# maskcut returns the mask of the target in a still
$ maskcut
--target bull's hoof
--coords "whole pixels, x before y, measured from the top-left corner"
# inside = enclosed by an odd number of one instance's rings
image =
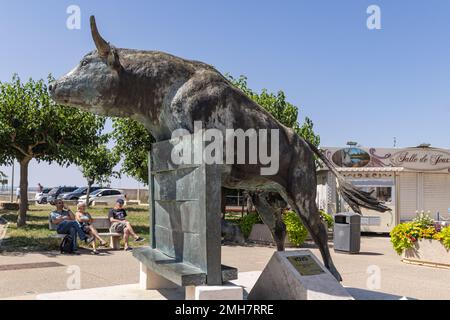
[[[332,267],[328,268],[331,273],[336,279],[338,282],[342,282],[343,279],[342,278],[340,274],[334,266],[330,266]]]

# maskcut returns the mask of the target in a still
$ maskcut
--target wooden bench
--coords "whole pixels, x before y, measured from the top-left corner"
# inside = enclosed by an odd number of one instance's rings
[[[102,201],[93,201],[92,204],[93,207],[98,206],[108,206],[108,202]]]
[[[19,203],[11,202],[0,202],[0,209],[8,210],[13,211],[18,211],[19,209]]]
[[[108,217],[93,217],[92,225],[96,228],[98,232],[101,237],[110,237],[110,247],[115,250],[120,249],[120,240],[123,234],[117,233],[111,233],[109,230],[111,223]],[[49,217],[49,229],[55,231],[57,230],[57,225],[53,224],[50,220],[50,215]],[[50,237],[55,238],[64,238],[66,234],[55,234]]]

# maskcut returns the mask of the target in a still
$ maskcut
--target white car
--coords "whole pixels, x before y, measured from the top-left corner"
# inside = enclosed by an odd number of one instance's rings
[[[105,203],[110,206],[114,206],[117,200],[120,199],[124,200],[126,203],[126,196],[122,190],[116,189],[99,189],[94,191],[90,194],[89,201],[90,205],[93,201]],[[79,198],[78,202],[80,203],[86,201],[86,195],[84,195]]]
[[[43,192],[37,192],[35,195],[35,202],[38,204],[46,204],[47,202],[47,198],[48,194],[52,188],[45,188],[44,187]]]

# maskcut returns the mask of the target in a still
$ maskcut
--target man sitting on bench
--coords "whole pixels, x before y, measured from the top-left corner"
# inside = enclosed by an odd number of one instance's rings
[[[120,233],[124,235],[124,250],[127,251],[133,250],[129,247],[128,240],[130,235],[133,236],[136,242],[140,242],[144,241],[144,238],[138,236],[134,231],[130,223],[126,219],[127,213],[123,207],[124,203],[124,200],[118,199],[114,208],[110,209],[108,217],[109,217],[111,223],[110,232],[115,233]]]
[[[53,224],[57,225],[57,230],[56,230],[58,234],[70,234],[73,240],[73,252],[77,255],[77,234],[81,240],[86,241],[86,243],[91,243],[94,239],[94,237],[88,237],[82,229],[79,224],[75,219],[73,212],[64,206],[64,202],[58,198],[55,203],[56,208],[50,215],[50,219]]]

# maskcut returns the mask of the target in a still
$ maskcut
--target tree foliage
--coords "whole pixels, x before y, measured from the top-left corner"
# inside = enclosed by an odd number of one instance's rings
[[[314,126],[312,120],[306,117],[303,123],[300,125],[298,121],[299,113],[298,108],[294,105],[286,101],[286,94],[281,89],[277,94],[269,92],[266,88],[262,90],[261,93],[257,93],[248,87],[247,81],[247,77],[242,75],[236,79],[230,75],[226,75],[231,83],[240,89],[249,97],[265,109],[282,124],[295,130],[295,132],[306,140],[317,146],[320,144],[320,136],[314,133]]]
[[[86,205],[89,206],[89,199],[91,186],[96,183],[100,185],[109,184],[112,178],[120,178],[120,173],[114,170],[115,167],[120,160],[120,156],[108,148],[105,143],[98,146],[98,147],[89,149],[85,156],[80,161],[80,169],[87,182],[87,187],[88,187],[86,199]],[[99,138],[104,138],[105,142],[108,140],[108,136],[105,135]]]
[[[0,83],[0,137],[2,141],[2,151],[0,155],[0,162],[10,163],[14,157],[20,162],[25,159],[34,158],[39,161],[56,162],[60,165],[68,165],[78,159],[86,150],[85,146],[96,144],[98,138],[98,134],[103,128],[105,119],[74,108],[57,105],[51,99],[48,93],[46,84],[43,80],[35,81],[31,79],[23,84],[18,76],[14,75],[11,83]]]
[[[112,134],[116,143],[113,151],[123,159],[121,172],[133,177],[143,183],[148,184],[148,155],[152,144],[155,140],[144,126],[135,120],[127,118],[113,118],[113,132]]]
[[[31,79],[23,84],[18,76],[14,75],[11,82],[0,83],[0,139],[2,143],[0,147],[0,163],[9,164],[15,159],[20,163],[20,179],[21,199],[27,199],[28,179],[28,164],[33,159],[50,163],[55,162],[61,165],[67,166],[72,163],[78,163],[90,148],[98,145],[98,138],[104,126],[105,119],[75,108],[58,105],[50,98],[45,80],[35,81]],[[19,227],[25,225],[26,219],[27,201],[21,201],[18,223]],[[50,75],[48,81],[52,80]]]
[[[0,173],[0,183],[2,186],[3,187],[8,183],[7,176],[8,175],[4,174],[1,170]]]
[[[120,178],[120,173],[114,170],[114,168],[118,163],[120,159],[116,153],[111,150],[105,145],[99,145],[97,148],[93,148],[89,150],[84,158],[80,160],[80,167],[83,177],[87,179],[88,183],[92,184],[96,183],[101,185],[104,184],[109,184],[112,178]]]

